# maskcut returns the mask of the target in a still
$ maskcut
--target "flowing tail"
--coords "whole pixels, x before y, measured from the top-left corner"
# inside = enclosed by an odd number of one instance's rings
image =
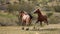
[[[32,20],[33,17],[30,13],[29,15]]]

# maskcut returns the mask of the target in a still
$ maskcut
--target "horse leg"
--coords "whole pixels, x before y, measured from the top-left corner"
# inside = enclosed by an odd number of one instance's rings
[[[23,25],[23,20],[20,21],[22,21],[21,25]]]
[[[48,21],[47,16],[43,16],[46,18],[44,20],[47,25],[48,25]]]
[[[48,25],[48,21],[47,20],[43,21]]]
[[[46,21],[47,26],[48,25],[48,21]]]
[[[28,24],[30,23],[26,23],[26,26],[30,25]]]
[[[26,25],[25,24],[24,20],[22,23],[22,26]]]
[[[23,26],[23,20],[21,25]]]
[[[40,25],[42,26],[42,21],[40,21]]]
[[[25,24],[25,20],[22,19],[22,26],[26,25]]]
[[[31,25],[31,18],[29,21],[29,25]]]
[[[26,26],[30,25],[29,24],[29,20],[27,18],[26,22]]]

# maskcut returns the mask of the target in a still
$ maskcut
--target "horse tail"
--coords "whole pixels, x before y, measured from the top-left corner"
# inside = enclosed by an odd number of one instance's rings
[[[31,20],[33,17],[30,13],[29,15]]]

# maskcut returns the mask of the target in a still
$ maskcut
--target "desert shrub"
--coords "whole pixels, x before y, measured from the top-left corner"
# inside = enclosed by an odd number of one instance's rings
[[[53,2],[55,0],[49,0],[49,2]]]
[[[56,12],[60,12],[60,6],[54,6],[55,13]]]
[[[3,26],[13,26],[11,25],[16,26],[17,25],[18,19],[16,18],[12,18],[0,17],[0,25]]]
[[[53,13],[51,12],[46,14],[48,15],[47,16],[49,17],[53,15]]]
[[[35,6],[33,3],[28,3],[24,2],[20,4],[19,9],[19,10],[23,10],[28,12],[29,13],[30,13],[34,10]]]
[[[13,13],[14,11],[18,11],[19,7],[18,9],[19,4],[13,4],[15,5],[10,4],[7,6],[7,10],[9,13]]]
[[[51,11],[51,8],[47,5],[48,6],[44,6],[43,5],[42,10],[47,11]]]
[[[52,24],[56,24],[60,23],[60,19],[58,17],[52,16],[53,17],[49,18],[49,23]]]

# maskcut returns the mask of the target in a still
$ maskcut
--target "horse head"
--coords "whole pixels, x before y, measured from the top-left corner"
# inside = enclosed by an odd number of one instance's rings
[[[41,12],[38,8],[35,12],[34,10],[34,13],[41,14]]]
[[[38,9],[33,12],[35,13],[39,13],[40,10]]]

